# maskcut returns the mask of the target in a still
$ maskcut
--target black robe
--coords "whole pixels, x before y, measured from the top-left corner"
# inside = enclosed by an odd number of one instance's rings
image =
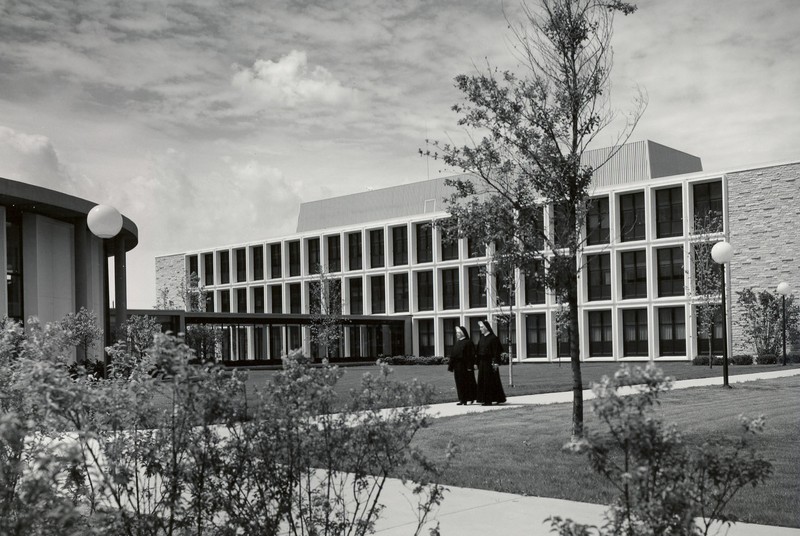
[[[461,403],[474,402],[476,398],[477,387],[473,371],[475,364],[475,357],[474,344],[467,338],[456,340],[453,347],[450,358],[448,369],[453,372],[457,391],[458,399]]]
[[[491,334],[481,336],[477,346],[478,378],[477,387],[477,401],[485,404],[489,404],[493,402],[502,403],[506,401],[506,397],[501,382],[499,371],[494,368],[493,364],[499,365],[501,361],[502,346],[496,335]]]

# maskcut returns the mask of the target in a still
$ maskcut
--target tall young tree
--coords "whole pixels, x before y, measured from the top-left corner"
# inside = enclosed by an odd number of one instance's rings
[[[608,99],[612,52],[610,44],[615,13],[632,14],[636,6],[619,0],[540,0],[534,8],[523,3],[521,22],[509,24],[520,63],[521,74],[489,68],[484,73],[456,76],[456,86],[462,91],[465,101],[452,107],[460,116],[458,123],[470,133],[473,143],[462,145],[434,143],[437,152],[432,155],[469,174],[450,181],[455,190],[447,208],[459,223],[461,235],[496,246],[493,260],[511,264],[525,272],[539,258],[546,262],[544,283],[568,306],[570,333],[578,334],[578,279],[583,241],[582,232],[594,169],[582,163],[582,156],[596,136],[615,119]],[[570,338],[573,379],[573,438],[583,435],[583,406],[579,346],[577,337]],[[641,96],[618,138],[617,146],[629,137],[644,108],[646,100]],[[552,210],[552,226],[547,234],[543,223]]]

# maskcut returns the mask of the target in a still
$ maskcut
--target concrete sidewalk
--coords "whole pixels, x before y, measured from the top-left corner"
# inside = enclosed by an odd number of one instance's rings
[[[551,516],[568,517],[580,523],[602,525],[605,506],[543,497],[531,497],[484,490],[448,486],[442,506],[430,515],[431,520],[427,522],[420,534],[428,535],[428,530],[438,522],[442,536],[531,536],[552,534],[545,519]],[[380,500],[386,507],[377,523],[376,530],[379,536],[412,536],[418,524],[416,500],[410,489],[397,480],[387,482]],[[489,406],[474,405],[460,406],[454,403],[438,404],[428,407],[432,417],[446,417],[529,406],[572,402],[572,392],[563,392],[509,397],[506,404]],[[709,533],[732,536],[800,536],[800,529],[737,523],[729,527],[714,527]],[[730,384],[800,375],[800,368],[777,371],[729,376]],[[722,385],[722,377],[675,381],[672,389],[680,389],[702,386]],[[585,390],[584,401],[595,397],[590,390]]]

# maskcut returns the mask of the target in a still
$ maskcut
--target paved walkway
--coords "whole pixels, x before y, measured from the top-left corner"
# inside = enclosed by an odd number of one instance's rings
[[[601,525],[605,506],[550,498],[525,496],[482,490],[448,486],[444,501],[420,534],[427,535],[429,530],[438,520],[442,536],[531,536],[552,534],[544,520],[551,516],[569,517],[578,522]],[[412,536],[417,526],[416,500],[411,491],[395,479],[386,485],[380,500],[386,506],[376,526],[378,536]],[[433,417],[446,417],[526,406],[572,402],[572,392],[563,392],[509,397],[506,404],[485,407],[480,405],[459,406],[453,403],[431,405],[429,411]],[[728,528],[722,527],[718,534],[732,536],[800,536],[800,529],[738,523]],[[800,375],[800,369],[793,368],[786,370],[730,376],[730,384]],[[722,378],[714,378],[674,381],[673,390],[702,386],[722,385]],[[593,398],[593,392],[585,390],[584,401]]]

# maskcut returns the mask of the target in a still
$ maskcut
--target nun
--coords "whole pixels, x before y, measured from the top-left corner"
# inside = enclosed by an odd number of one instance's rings
[[[465,327],[458,325],[455,329],[456,340],[451,353],[449,361],[448,370],[453,372],[458,399],[457,405],[463,405],[475,402],[477,387],[474,375],[475,359],[475,349],[473,344]]]
[[[499,404],[506,402],[506,397],[502,385],[499,372],[502,348],[501,343],[486,320],[480,320],[479,325],[481,335],[476,349],[478,369],[477,395],[476,400],[486,407],[495,402]]]

